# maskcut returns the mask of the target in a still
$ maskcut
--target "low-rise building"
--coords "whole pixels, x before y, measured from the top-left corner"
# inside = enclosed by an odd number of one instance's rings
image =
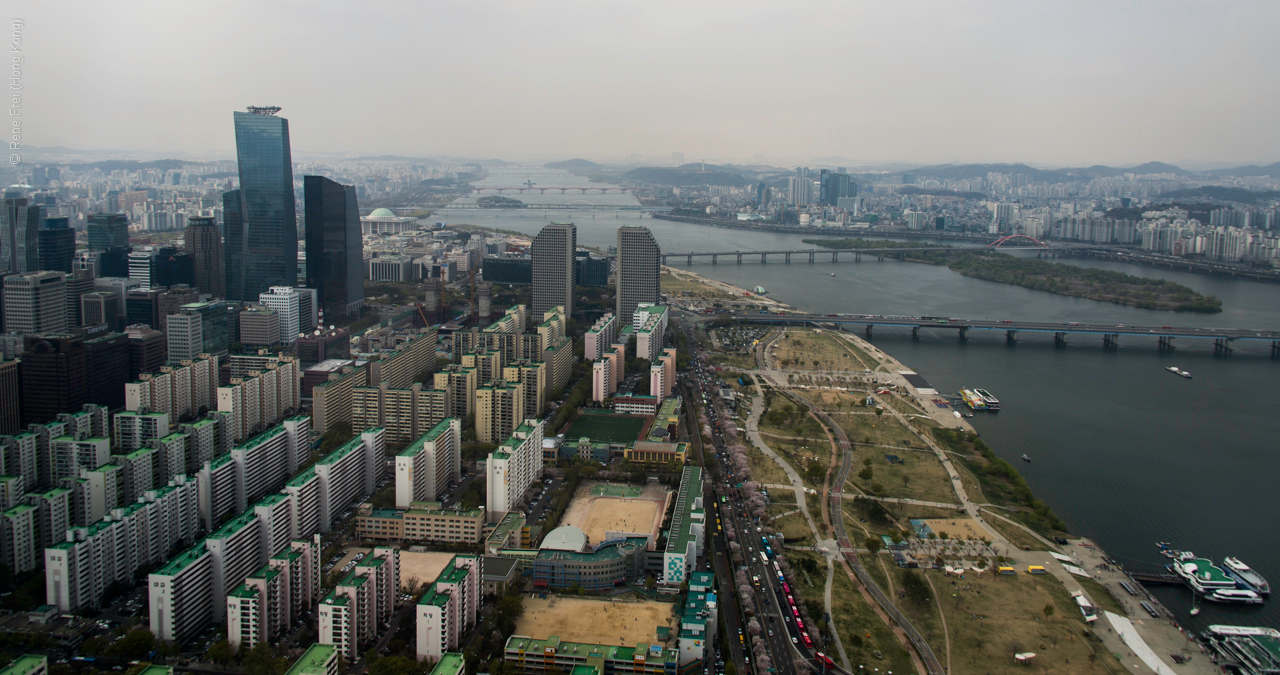
[[[485,520],[485,510],[482,506],[475,509],[443,509],[439,502],[415,502],[407,509],[376,509],[367,503],[358,506],[357,536],[363,539],[388,542],[416,542],[479,543],[483,535]]]

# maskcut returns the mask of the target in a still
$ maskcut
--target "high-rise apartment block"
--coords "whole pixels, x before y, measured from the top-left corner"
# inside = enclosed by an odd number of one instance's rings
[[[543,421],[528,418],[493,452],[489,455],[486,465],[487,495],[487,511],[490,522],[499,522],[508,511],[514,510],[531,484],[541,476],[543,465],[542,447]]]
[[[234,112],[239,180],[239,189],[223,194],[223,207],[227,294],[229,300],[248,301],[276,286],[294,286],[297,282],[297,229],[288,120],[274,116],[279,108],[253,107],[247,112]]]
[[[420,437],[450,415],[451,399],[447,391],[435,389],[423,389],[422,384],[414,384],[408,389],[391,389],[389,383],[383,383],[377,387],[355,387],[352,391],[352,430],[357,432],[368,428],[379,427],[386,429],[388,443],[406,443]]]
[[[160,366],[157,372],[142,372],[136,381],[125,384],[125,409],[132,411],[148,410],[152,412],[169,413],[170,421],[195,416],[202,409],[215,409],[218,403],[217,394],[219,378],[218,361],[207,354],[199,354],[194,359],[178,361],[176,366]],[[144,353],[140,359],[143,365],[150,365],[155,361],[147,361]]]
[[[617,338],[617,329],[618,323],[613,313],[606,313],[587,331],[584,337],[584,358],[588,361],[594,361],[600,358],[601,356]]]
[[[187,227],[184,233],[185,249],[192,256],[194,284],[201,292],[210,294],[215,298],[226,298],[225,274],[226,270],[222,237],[213,217],[205,216],[190,216],[187,221]]]
[[[292,357],[281,357],[266,363],[262,370],[249,372],[245,377],[233,377],[229,385],[217,388],[217,410],[230,416],[230,435],[236,443],[266,427],[275,424],[299,409],[301,372],[297,361]]]
[[[396,509],[408,509],[413,502],[437,502],[447,486],[461,480],[461,464],[462,422],[459,418],[451,417],[441,421],[412,443],[395,458]]]
[[[508,383],[503,380],[492,380],[486,385],[476,389],[476,413],[475,418],[477,441],[484,443],[496,443],[512,434],[524,418],[524,388],[517,383]]]
[[[449,398],[450,416],[465,417],[475,411],[475,393],[479,383],[478,371],[473,367],[466,367],[459,364],[449,364],[440,371],[434,374],[434,389],[445,391]]]
[[[304,176],[304,218],[307,286],[318,291],[320,306],[327,316],[334,317],[357,313],[364,304],[363,285],[363,244],[357,199],[354,187],[342,185],[322,176]]]
[[[483,581],[482,558],[474,555],[457,555],[446,566],[418,601],[416,617],[416,639],[417,659],[441,662],[447,652],[460,650],[463,636],[477,622]]]
[[[660,301],[660,277],[661,251],[651,232],[643,226],[624,226],[617,230],[616,304],[615,315],[622,326],[631,323],[636,306],[642,303],[656,303]]]
[[[661,352],[665,338],[665,331],[668,324],[669,314],[665,306],[642,303],[637,306],[629,325],[624,326],[621,332],[621,342],[628,343],[634,338],[636,346],[635,353],[637,358],[646,359],[652,363],[656,361]]]
[[[565,315],[572,315],[575,274],[574,255],[577,246],[576,237],[576,226],[572,223],[551,223],[544,227],[533,240],[530,249],[532,260],[532,311],[536,317],[555,307],[562,307]]]
[[[319,606],[319,643],[335,646],[346,659],[353,661],[359,658],[360,649],[377,638],[377,627],[393,614],[399,591],[399,549],[378,546],[350,573],[336,584],[334,591],[322,600]]]

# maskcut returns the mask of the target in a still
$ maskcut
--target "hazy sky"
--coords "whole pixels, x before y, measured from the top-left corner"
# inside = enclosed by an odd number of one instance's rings
[[[836,154],[862,162],[1022,161],[1066,165],[1168,161],[1272,162],[1280,159],[1279,2],[819,2],[597,1],[335,2],[324,0],[253,2],[104,2],[97,0],[11,3],[10,14],[25,20],[26,141],[29,145],[234,155],[231,112],[249,105],[279,105],[290,122],[295,157],[332,152],[549,159],[619,160],[633,154],[665,158],[679,150],[688,160],[797,162]]]

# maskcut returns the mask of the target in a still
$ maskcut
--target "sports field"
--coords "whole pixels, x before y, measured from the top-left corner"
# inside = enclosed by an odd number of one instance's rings
[[[592,414],[592,410],[582,412],[565,433],[566,439],[576,439],[587,437],[596,442],[621,443],[628,443],[639,439],[649,421],[647,417],[609,414]]]
[[[420,589],[433,582],[453,558],[457,554],[446,552],[414,552],[402,550],[400,554],[400,576],[402,589],[407,588],[410,580],[416,579]]]
[[[671,492],[657,483],[652,483],[642,486],[596,483],[587,483],[580,486],[561,520],[560,525],[571,525],[582,529],[592,545],[605,541],[608,532],[621,532],[650,537],[651,543],[656,541],[668,501],[672,496]]]
[[[523,601],[523,612],[517,621],[514,634],[541,640],[554,635],[562,641],[633,647],[638,642],[657,644],[657,626],[673,627],[672,604],[654,601],[631,602],[559,597],[552,594],[546,599],[525,597]],[[675,635],[679,632],[673,629],[670,635]]]

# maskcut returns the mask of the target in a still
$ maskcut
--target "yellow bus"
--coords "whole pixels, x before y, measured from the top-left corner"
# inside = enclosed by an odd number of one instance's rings
[[[1032,565],[1027,568],[1028,574],[1039,575],[1047,574],[1046,569],[1042,566]]]
[[[1016,569],[1012,567],[1006,566],[1000,566],[998,569],[998,573],[1002,575],[1016,575]]]

